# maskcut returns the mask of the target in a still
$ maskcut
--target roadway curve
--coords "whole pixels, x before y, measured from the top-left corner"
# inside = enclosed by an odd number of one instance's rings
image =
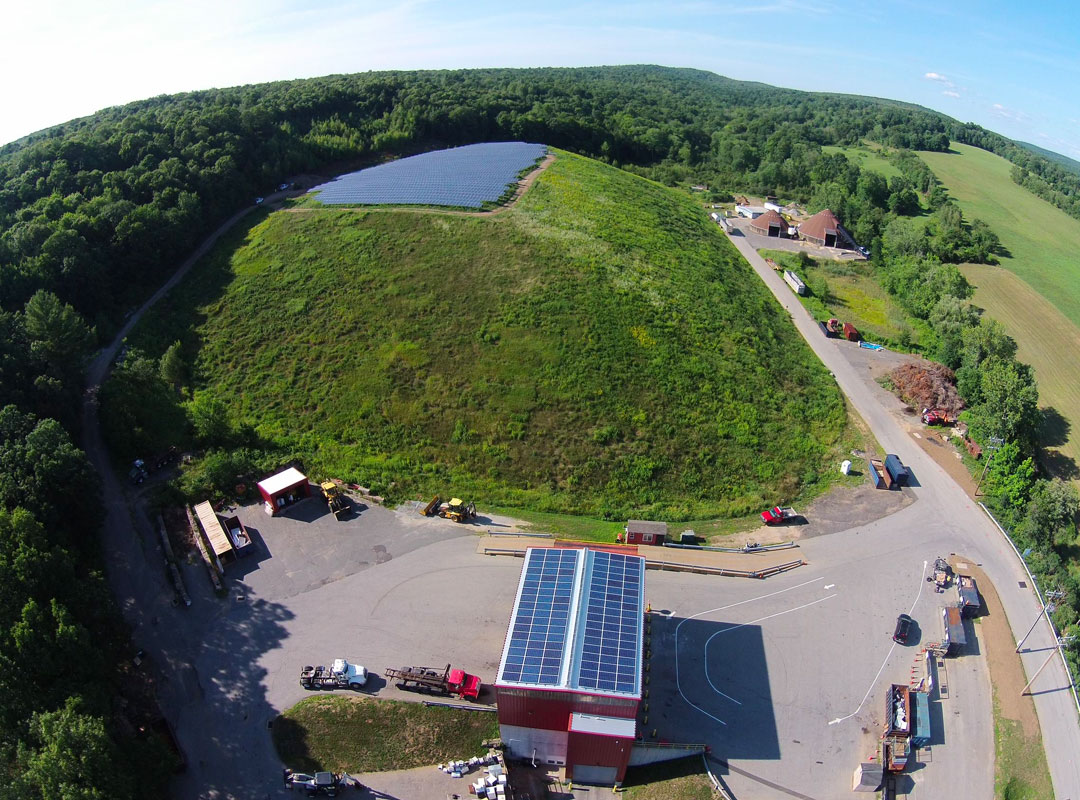
[[[815,321],[784,282],[740,233],[728,234],[731,241],[790,315],[799,332],[833,375],[842,391],[868,424],[886,451],[896,453],[918,478],[919,487],[915,489],[923,519],[932,520],[938,534],[952,543],[955,550],[979,561],[996,588],[1017,642],[1031,624],[1041,607],[1031,588],[1021,589],[1019,582],[1028,580],[1022,563],[996,526],[939,465],[916,444],[898,422],[874,397],[870,388],[859,376],[842,351],[848,343],[824,337]],[[1080,798],[1080,725],[1068,674],[1060,658],[1055,658],[1031,686],[1056,798]],[[1029,638],[1020,659],[1029,678],[1042,665],[1056,638],[1044,617]]]
[[[167,717],[174,723],[181,709],[202,703],[203,687],[192,661],[205,635],[205,621],[177,606],[175,593],[164,568],[164,557],[151,524],[126,493],[124,484],[114,471],[102,435],[98,412],[97,394],[125,337],[155,303],[163,298],[220,237],[254,209],[254,205],[237,212],[212,233],[177,269],[168,281],[129,317],[112,341],[97,354],[88,369],[82,416],[84,452],[101,478],[105,518],[102,541],[107,577],[137,646],[144,648],[151,657],[148,667],[154,676],[158,700]],[[176,731],[182,747],[192,764],[174,789],[182,797],[202,796],[203,786],[228,787],[234,777],[202,759],[198,740],[206,738],[205,731]],[[209,582],[197,573],[202,564],[195,568],[181,567],[195,602],[210,602]],[[267,204],[286,195],[280,193],[267,198]]]

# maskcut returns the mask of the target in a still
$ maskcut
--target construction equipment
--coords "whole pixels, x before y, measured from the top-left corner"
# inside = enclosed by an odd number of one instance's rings
[[[766,525],[779,525],[796,518],[800,516],[793,507],[781,507],[777,506],[762,512],[760,515],[763,521]]]
[[[368,677],[368,673],[365,667],[351,663],[341,657],[334,660],[330,668],[322,666],[306,666],[302,668],[300,679],[301,686],[306,689],[324,689],[347,688],[358,690],[366,684]]]
[[[436,513],[440,507],[441,502],[441,498],[439,495],[435,495],[421,511],[422,516],[429,517]]]
[[[443,671],[432,667],[408,666],[399,669],[386,669],[384,675],[389,680],[395,680],[397,688],[432,694],[455,695],[464,699],[477,699],[482,685],[479,677],[467,673],[460,669],[452,669],[448,663]]]
[[[448,503],[441,507],[438,513],[442,517],[460,523],[468,521],[476,516],[476,510],[475,505],[471,502],[467,504],[459,498],[452,498]]]
[[[349,504],[347,499],[339,486],[333,481],[328,481],[321,482],[320,487],[330,509],[335,516],[340,519],[340,515],[348,510]]]
[[[949,426],[956,422],[955,416],[946,410],[924,408],[922,414],[922,420],[925,425],[932,425]]]

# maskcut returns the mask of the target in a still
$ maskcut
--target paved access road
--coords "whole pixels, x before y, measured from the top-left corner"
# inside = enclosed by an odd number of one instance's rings
[[[791,316],[798,330],[834,376],[845,395],[870,426],[883,448],[898,455],[914,474],[918,504],[918,524],[933,526],[935,534],[952,544],[951,550],[976,560],[994,583],[1017,641],[1035,619],[1040,607],[1032,589],[1020,587],[1029,581],[1022,566],[1008,542],[970,497],[911,439],[894,417],[877,401],[868,385],[860,378],[843,352],[854,344],[824,337],[817,325],[778,274],[771,269],[740,233],[728,237]],[[1060,659],[1055,659],[1042,673],[1032,688],[1056,798],[1063,800],[1080,798],[1080,722],[1070,688],[1070,679]],[[1047,649],[1056,642],[1049,624],[1043,619],[1027,641],[1022,659],[1027,675],[1032,676],[1046,658]]]

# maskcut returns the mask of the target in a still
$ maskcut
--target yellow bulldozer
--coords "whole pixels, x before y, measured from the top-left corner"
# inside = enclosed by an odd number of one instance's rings
[[[330,509],[335,516],[340,519],[340,515],[348,510],[350,504],[339,486],[333,481],[328,481],[321,482],[320,487]]]
[[[452,498],[450,501],[439,509],[439,516],[459,523],[466,522],[472,519],[477,515],[475,504],[471,502],[467,504],[462,500],[458,498]]]

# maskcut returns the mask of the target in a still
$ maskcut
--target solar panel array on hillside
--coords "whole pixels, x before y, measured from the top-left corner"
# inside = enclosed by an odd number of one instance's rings
[[[476,144],[417,155],[344,175],[310,190],[319,202],[326,204],[373,205],[380,204],[405,205],[429,205],[480,208],[486,203],[496,202],[517,179],[519,173],[542,158],[547,153],[545,145],[520,142],[501,142]]]

